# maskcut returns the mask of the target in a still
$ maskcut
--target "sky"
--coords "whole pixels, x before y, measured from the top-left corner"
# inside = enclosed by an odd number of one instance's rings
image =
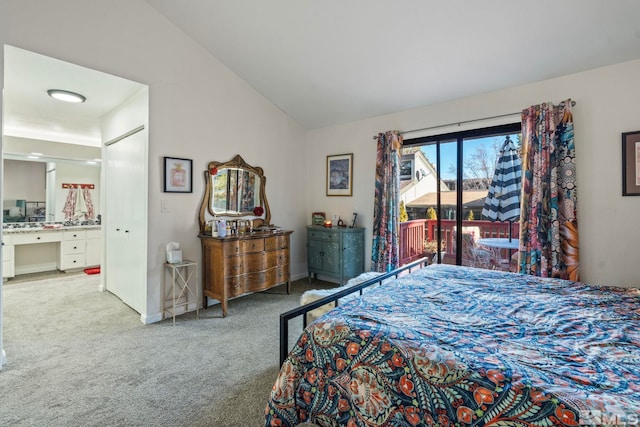
[[[464,140],[463,154],[465,161],[480,147],[484,147],[489,155],[494,158],[491,166],[495,167],[499,151],[505,139],[504,135],[503,136],[491,137],[470,139]],[[457,149],[457,145],[455,141],[441,144],[441,178],[447,180],[456,178],[455,174],[450,171],[450,166],[456,166]],[[421,149],[423,152],[432,163],[436,166],[436,144],[424,146]],[[511,135],[512,141],[517,141],[516,135]],[[493,177],[493,172],[491,172],[490,177]]]

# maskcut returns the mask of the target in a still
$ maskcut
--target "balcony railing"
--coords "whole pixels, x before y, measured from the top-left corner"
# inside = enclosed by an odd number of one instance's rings
[[[424,255],[425,242],[437,240],[437,232],[438,220],[431,220],[421,219],[404,222],[400,224],[400,264],[403,265],[418,259]],[[499,222],[495,222],[484,220],[463,220],[463,227],[478,227],[480,231],[480,238],[509,238],[509,223]],[[441,238],[444,242],[444,246],[443,251],[447,259],[455,258],[453,239],[453,231],[456,225],[456,220],[441,220],[440,222],[442,229],[441,234]],[[512,238],[518,239],[519,235],[519,223],[511,223]]]

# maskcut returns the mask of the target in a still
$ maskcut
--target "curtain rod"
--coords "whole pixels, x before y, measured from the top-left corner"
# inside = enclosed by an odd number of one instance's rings
[[[473,119],[445,124],[416,129],[406,131],[398,132],[402,135],[410,133],[428,130],[457,125],[459,126],[463,124],[489,120],[493,119],[500,118],[521,114],[521,111],[512,113],[497,115],[483,118]],[[574,106],[576,105],[576,101],[571,101],[571,105]],[[375,141],[378,138],[377,135],[372,137]],[[559,104],[564,106],[564,101]]]

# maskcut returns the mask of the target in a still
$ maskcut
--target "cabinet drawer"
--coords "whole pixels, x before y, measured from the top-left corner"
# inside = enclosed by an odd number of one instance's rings
[[[52,242],[56,242],[61,241],[61,237],[60,233],[54,232],[46,232],[42,233],[36,232],[31,233],[19,234],[12,236],[14,245],[26,244],[30,244]]]
[[[310,239],[324,241],[335,241],[339,240],[339,236],[336,232],[322,231],[312,230],[308,232],[308,238]]]
[[[78,240],[85,239],[86,237],[86,231],[84,230],[75,230],[73,231],[65,231],[63,234],[63,240]]]
[[[61,243],[62,249],[62,254],[65,255],[74,254],[85,253],[85,242],[76,240],[66,240]]]
[[[75,254],[63,255],[61,259],[61,265],[59,269],[64,270],[76,268],[81,268],[85,266],[85,256],[82,252],[82,254]]]

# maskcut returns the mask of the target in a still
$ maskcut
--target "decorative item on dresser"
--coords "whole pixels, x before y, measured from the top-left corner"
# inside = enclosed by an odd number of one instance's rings
[[[252,292],[263,291],[282,284],[286,284],[286,292],[290,293],[290,236],[292,232],[269,224],[271,216],[265,190],[266,178],[261,167],[250,166],[238,155],[228,162],[210,162],[207,169],[204,173],[206,185],[199,215],[200,235],[202,250],[202,265],[203,306],[207,308],[207,297],[213,298],[221,302],[223,318],[227,313],[228,299]],[[213,232],[223,220],[228,226],[224,235]]]
[[[338,279],[341,286],[347,280],[360,274],[364,271],[364,228],[357,227],[347,228],[328,227],[309,225],[307,229],[307,252],[308,258],[307,262],[310,282],[312,274],[316,277],[318,273]]]

